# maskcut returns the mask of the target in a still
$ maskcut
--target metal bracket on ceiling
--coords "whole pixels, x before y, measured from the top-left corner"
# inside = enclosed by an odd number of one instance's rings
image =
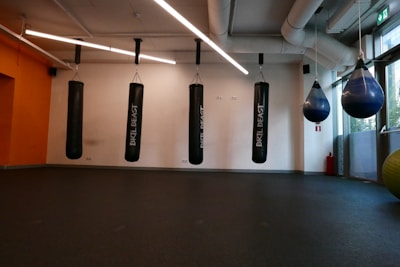
[[[4,32],[5,33],[10,37],[23,43],[29,47],[35,50],[44,56],[51,61],[54,65],[54,67],[71,70],[73,69],[70,65],[61,60],[34,44],[20,35],[17,34],[12,31],[4,26],[0,24],[0,31]]]
[[[75,24],[81,28],[88,36],[92,38],[93,36],[91,33],[75,15],[67,8],[66,9],[64,2],[63,4],[61,0],[53,0],[54,3],[59,7],[73,20]]]

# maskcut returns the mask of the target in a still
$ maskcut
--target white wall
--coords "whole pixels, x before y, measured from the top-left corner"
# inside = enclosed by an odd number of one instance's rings
[[[304,122],[304,172],[325,172],[326,168],[326,156],[331,152],[333,152],[333,128],[332,115],[333,111],[332,98],[332,94],[333,90],[331,89],[332,79],[332,72],[323,68],[322,66],[318,65],[318,81],[330,104],[331,110],[330,114],[324,121],[319,124],[321,127],[321,131],[316,131],[315,128],[316,124],[307,120],[302,115],[302,119]],[[310,64],[310,73],[303,76],[304,82],[303,101],[305,100],[309,93],[315,80],[315,63],[309,59],[305,59],[304,64]]]
[[[204,159],[201,165],[191,165],[188,161],[188,127],[189,87],[197,68],[193,65],[181,65],[144,64],[137,67],[144,86],[144,101],[140,161],[131,163],[124,160],[129,87],[136,70],[136,65],[118,64],[80,64],[79,69],[80,80],[84,82],[84,103],[83,156],[77,160],[66,159],[65,151],[68,87],[68,82],[75,74],[71,71],[60,71],[53,80],[48,148],[48,164],[149,167],[178,168],[232,169],[284,171],[302,170],[313,171],[321,170],[313,162],[321,159],[321,148],[317,143],[313,147],[305,146],[303,152],[303,143],[323,135],[329,130],[327,126],[323,126],[323,132],[316,134],[303,128],[313,128],[313,125],[305,123],[302,114],[302,104],[305,97],[304,87],[311,88],[308,79],[304,82],[300,64],[282,64],[264,65],[263,71],[266,81],[270,84],[269,107],[268,155],[266,164],[254,164],[251,159],[254,85],[260,71],[257,64],[246,66],[251,72],[247,77],[230,65],[220,64],[205,64],[200,66],[200,73],[204,87],[205,129]],[[304,154],[308,157],[310,153],[318,156],[314,159],[304,160]],[[315,147],[316,153],[311,152]]]

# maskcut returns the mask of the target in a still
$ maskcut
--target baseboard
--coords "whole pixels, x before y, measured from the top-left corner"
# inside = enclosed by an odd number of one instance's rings
[[[284,173],[291,174],[289,173],[298,174],[304,174],[304,171],[292,170],[276,170],[254,169],[226,169],[204,168],[179,168],[157,167],[147,167],[125,166],[99,165],[86,165],[64,164],[47,164],[47,167],[64,168],[80,168],[109,169],[132,170],[156,171],[172,171],[195,172],[219,172],[242,173]]]
[[[49,166],[46,164],[34,164],[30,165],[0,165],[0,169],[9,170],[17,169],[21,169],[38,168],[43,168]]]
[[[299,174],[306,175],[326,175],[326,173],[324,172],[319,172],[303,171],[298,171]]]
[[[241,173],[277,173],[309,175],[325,175],[324,172],[307,172],[299,170],[276,170],[254,169],[226,169],[204,168],[177,168],[155,167],[143,167],[121,166],[99,165],[87,165],[65,164],[39,164],[35,165],[4,165],[0,166],[0,169],[7,170],[19,169],[40,168],[52,167],[55,168],[83,168],[106,169],[134,170],[153,171],[172,171],[195,172],[218,172]]]

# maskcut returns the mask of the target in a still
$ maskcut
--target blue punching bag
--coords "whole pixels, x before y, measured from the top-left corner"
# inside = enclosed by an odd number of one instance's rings
[[[303,105],[303,113],[306,119],[312,122],[318,123],[321,122],[327,118],[330,112],[330,105],[324,93],[321,88],[321,87],[317,80],[315,80],[313,85]]]
[[[84,83],[79,81],[72,80],[69,81],[68,102],[67,126],[66,149],[66,156],[70,159],[79,159],[82,155],[82,135],[83,113],[83,93]]]
[[[201,164],[203,160],[203,142],[204,122],[203,93],[203,85],[196,83],[194,84],[190,84],[189,88],[190,90],[189,116],[189,162],[196,165]]]
[[[384,102],[384,96],[382,88],[379,84],[372,76],[365,65],[363,60],[359,59],[355,68],[352,74],[343,91],[341,99],[343,109],[351,116],[357,118],[367,118],[371,116],[376,114],[382,107]]]
[[[128,113],[127,121],[126,138],[125,156],[125,160],[131,162],[138,161],[140,154],[141,135],[142,121],[143,97],[143,93],[144,85],[140,83],[130,83]]]
[[[252,158],[253,162],[258,163],[265,163],[267,156],[268,130],[268,104],[269,88],[269,84],[265,82],[257,82],[254,87],[254,108],[253,129],[252,152]]]

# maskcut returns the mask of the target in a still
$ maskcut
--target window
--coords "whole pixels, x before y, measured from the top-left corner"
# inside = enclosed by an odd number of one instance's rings
[[[350,126],[350,133],[358,132],[371,131],[375,131],[376,127],[376,117],[375,115],[368,118],[360,119],[352,117],[349,118]],[[374,78],[375,70],[374,66],[372,66],[368,68],[369,72],[371,73]]]
[[[400,25],[398,25],[398,26],[386,32],[383,32],[381,36],[381,53],[384,53],[389,50],[400,44]]]
[[[387,94],[386,98],[387,104],[387,126],[390,130],[390,128],[400,128],[400,59],[390,64],[386,68],[386,76]]]

